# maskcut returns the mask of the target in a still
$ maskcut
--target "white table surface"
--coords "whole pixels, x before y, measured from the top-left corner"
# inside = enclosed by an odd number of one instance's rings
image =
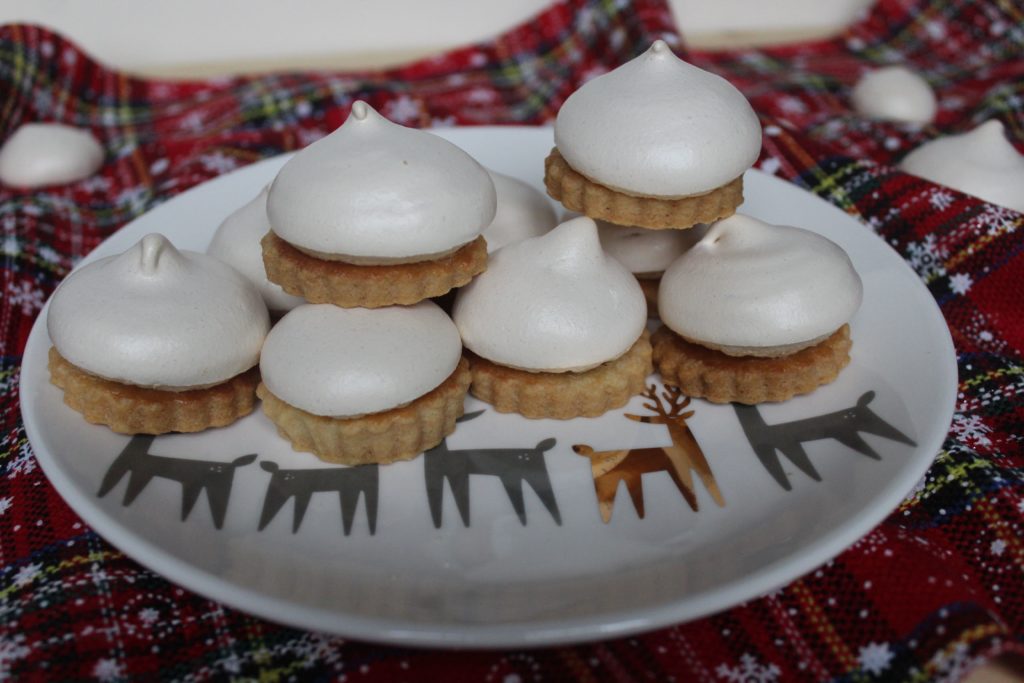
[[[0,3],[0,23],[19,21],[43,24],[70,36],[105,63],[143,74],[193,76],[287,68],[350,68],[394,64],[491,37],[543,10],[552,0],[298,0],[286,3],[279,0],[177,0],[173,2],[141,2],[134,0],[6,0]],[[837,32],[873,0],[669,0],[684,36],[692,46],[711,47],[805,39]]]

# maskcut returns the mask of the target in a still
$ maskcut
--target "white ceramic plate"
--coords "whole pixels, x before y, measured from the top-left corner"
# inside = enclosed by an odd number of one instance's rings
[[[22,408],[29,438],[48,478],[71,506],[105,538],[139,562],[197,593],[278,622],[377,642],[473,647],[550,645],[620,636],[706,615],[775,589],[830,559],[881,521],[924,474],[950,425],[956,386],[955,354],[946,326],[930,294],[903,261],[869,230],[831,205],[778,179],[753,171],[747,173],[745,213],[818,231],[844,247],[864,280],[864,304],[852,322],[852,362],[835,383],[782,404],[746,409],[661,397],[662,419],[637,398],[626,408],[597,418],[561,422],[502,415],[469,398],[466,412],[485,412],[460,424],[441,452],[377,469],[329,467],[307,454],[294,453],[259,411],[227,429],[133,440],[88,423],[62,403],[61,392],[48,383],[46,310],[39,316],[26,347],[21,382]],[[123,251],[148,232],[161,231],[180,247],[204,250],[220,221],[270,181],[285,159],[277,157],[228,174],[169,201],[125,227],[94,251],[86,261]],[[550,129],[476,128],[440,132],[490,167],[541,187],[542,161],[552,144]],[[590,459],[573,452],[576,444],[603,451],[650,447],[633,453],[595,481]],[[597,486],[609,491],[622,478],[610,520],[600,515]],[[704,458],[711,479],[685,478]],[[309,499],[296,531],[295,500]],[[674,441],[681,447],[673,460],[659,448]],[[461,519],[453,489],[466,505],[468,524]],[[522,521],[511,501],[522,489]],[[198,494],[198,502],[184,515],[183,500]],[[625,418],[626,414],[655,417],[650,423]],[[644,516],[625,489],[630,481]],[[346,535],[341,510],[353,513]],[[678,487],[668,472],[679,471]]]

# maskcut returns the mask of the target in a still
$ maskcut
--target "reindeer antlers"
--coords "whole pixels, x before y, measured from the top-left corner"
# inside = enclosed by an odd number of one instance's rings
[[[643,407],[657,414],[661,413],[660,403],[658,397],[656,387],[654,384],[649,384],[641,395],[645,398],[650,399],[652,402],[643,402]]]
[[[651,400],[643,403],[643,407],[659,415],[667,417],[678,417],[682,415],[682,411],[690,405],[691,398],[683,395],[679,387],[666,384],[659,398],[656,387],[652,384],[648,386],[641,396]]]
[[[685,399],[682,405],[684,407],[690,403],[690,397],[683,395],[680,387],[673,385],[666,384],[662,393],[662,397],[671,404],[675,404],[681,397]]]

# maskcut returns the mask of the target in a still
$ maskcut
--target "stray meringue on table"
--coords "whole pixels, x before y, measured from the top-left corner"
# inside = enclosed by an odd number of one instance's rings
[[[1019,211],[1024,211],[1024,158],[1006,137],[1003,122],[993,119],[965,133],[940,137],[923,144],[909,153],[899,164],[901,170],[993,203]]]
[[[90,131],[58,123],[27,123],[16,129],[0,148],[0,183],[11,187],[31,188],[75,182],[93,175],[102,165],[105,155],[104,148]]]
[[[935,93],[923,77],[904,66],[898,65],[870,71],[863,75],[851,92],[851,100],[856,111],[863,115],[874,119],[919,124],[929,124],[934,120],[937,109]]]

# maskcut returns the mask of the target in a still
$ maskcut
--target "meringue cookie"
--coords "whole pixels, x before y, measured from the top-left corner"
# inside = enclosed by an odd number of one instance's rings
[[[925,143],[909,153],[899,164],[901,170],[999,205],[1024,212],[1024,158],[1008,140],[1002,122],[992,119],[966,133],[941,137]]]
[[[481,357],[512,368],[549,372],[584,371],[618,357],[632,347],[646,327],[646,303],[638,282],[627,269],[602,251],[594,221],[582,216],[564,223],[545,235],[509,245],[496,252],[486,271],[458,292],[452,315],[467,348]]]
[[[50,338],[60,354],[76,367],[105,379],[139,386],[172,389],[204,387],[223,382],[255,366],[269,326],[269,315],[257,289],[236,270],[205,254],[177,250],[163,235],[150,234],[122,254],[101,259],[73,272],[57,289],[50,302],[47,324]]]
[[[890,66],[865,73],[852,90],[851,100],[856,111],[865,116],[876,119],[923,124],[931,123],[934,119],[937,108],[936,97],[931,87],[919,74],[903,66]]]
[[[621,192],[658,197],[683,197],[705,193],[737,179],[757,160],[761,145],[761,125],[745,97],[725,79],[679,60],[665,43],[659,39],[642,55],[612,71],[587,82],[566,100],[557,115],[554,131],[556,147],[568,165],[591,180]]]
[[[663,322],[681,337],[736,355],[776,355],[794,352],[828,337],[850,319],[862,303],[862,283],[846,253],[837,244],[813,232],[794,227],[768,224],[750,216],[738,214],[713,224],[704,237],[665,271],[659,291],[659,314]]]
[[[266,212],[266,201],[269,187],[265,187],[256,197],[228,216],[220,225],[207,249],[207,253],[238,270],[258,288],[268,309],[275,312],[285,312],[305,302],[302,298],[288,294],[277,284],[268,281],[264,265],[260,241],[271,228]]]
[[[0,183],[10,186],[29,188],[74,182],[93,175],[102,165],[105,154],[104,149],[90,131],[56,123],[28,123],[21,126],[10,136],[0,149]]]
[[[458,147],[438,136],[391,123],[364,102],[356,102],[348,119],[340,128],[296,154],[281,170],[270,187],[266,209],[274,233],[292,245],[321,257],[371,259],[375,262],[429,260],[450,252],[476,239],[494,218],[497,203],[493,184],[485,169]]]
[[[493,221],[482,233],[487,243],[488,253],[492,253],[504,245],[544,234],[552,229],[558,222],[555,211],[545,195],[521,180],[487,169],[495,187],[497,198],[497,210]]]
[[[307,304],[294,309],[282,318],[266,338],[260,362],[262,380],[271,393],[289,404],[315,415],[347,418],[393,409],[411,402],[442,384],[455,370],[461,358],[462,345],[454,324],[435,303],[424,301],[412,306],[399,306],[375,309],[343,308],[325,304]]]
[[[702,238],[707,230],[707,225],[700,225],[684,230],[653,230],[644,228],[619,226],[598,220],[596,221],[602,246],[605,252],[617,260],[637,276],[655,276],[663,272],[678,258]]]

